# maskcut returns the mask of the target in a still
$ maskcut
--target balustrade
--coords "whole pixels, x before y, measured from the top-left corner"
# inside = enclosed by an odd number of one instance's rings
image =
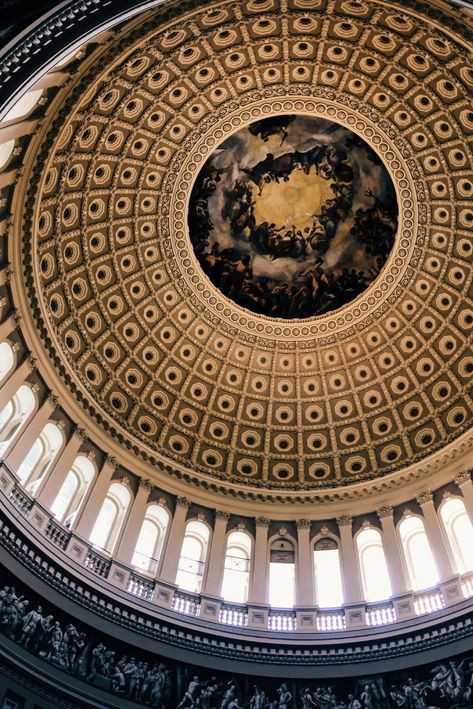
[[[154,582],[143,578],[135,574],[131,574],[127,586],[127,592],[133,595],[148,601],[151,601],[153,597],[154,587]]]
[[[462,592],[465,598],[469,598],[473,596],[473,573],[467,575],[466,574],[461,577],[461,586]]]
[[[52,543],[58,552],[66,554],[73,538],[87,547],[81,563],[84,568],[102,579],[107,580],[113,560],[98,548],[85,541],[58,521],[47,510],[32,499],[5,464],[1,464],[1,470],[3,477],[3,497],[11,506],[13,519],[19,514],[28,518],[34,505],[46,518],[45,524],[41,526],[43,536]],[[136,560],[133,569],[128,564],[129,574],[125,591],[133,597],[149,602],[153,601],[156,581],[152,576],[157,569],[159,560],[142,555],[147,568],[144,575],[139,574],[140,560]],[[411,595],[416,617],[440,611],[447,605],[440,585],[429,590]],[[346,627],[345,609],[319,609],[313,605],[315,616],[315,631],[320,633],[345,631]],[[391,599],[380,603],[366,605],[366,625],[372,627],[389,625],[398,622],[395,606],[396,596]],[[248,626],[248,608],[246,604],[223,602],[219,610],[218,620],[223,625],[244,629]],[[296,614],[295,610],[273,608],[269,611],[267,631],[291,633],[298,632]],[[181,614],[196,617],[200,615],[201,596],[181,589],[175,589],[172,602],[172,610]],[[181,556],[178,567],[197,576],[203,576],[206,563]],[[458,578],[464,598],[469,598],[473,596],[473,571]],[[248,564],[247,560],[238,559],[238,564],[243,561],[245,569]]]
[[[199,596],[177,590],[174,595],[172,606],[172,610],[173,610],[186,615],[198,616],[200,609],[200,600]]]
[[[433,590],[419,594],[414,597],[414,608],[417,615],[422,615],[440,610],[446,606],[441,592],[437,589],[433,589]]]
[[[390,602],[387,604],[371,606],[367,609],[366,616],[366,624],[372,626],[377,626],[390,624],[397,621],[395,609]]]
[[[346,621],[343,611],[318,611],[316,619],[316,627],[318,631],[335,631],[344,630],[346,627]]]
[[[230,604],[225,604],[221,606],[219,614],[219,622],[226,625],[230,625],[240,627],[246,627],[248,624],[248,612],[246,606],[238,606]]]
[[[45,529],[45,536],[53,542],[57,546],[63,550],[65,550],[69,541],[71,535],[69,531],[64,529],[61,525],[57,524],[54,520],[50,519]]]
[[[294,611],[288,610],[280,610],[276,609],[270,611],[268,621],[268,629],[273,631],[292,632],[296,630],[296,615]]]

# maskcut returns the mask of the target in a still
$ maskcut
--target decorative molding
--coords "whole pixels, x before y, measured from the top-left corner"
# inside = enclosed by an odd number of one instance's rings
[[[297,529],[301,529],[310,528],[312,523],[311,520],[307,519],[297,519],[296,521],[296,525]]]
[[[216,510],[215,513],[215,518],[218,519],[222,520],[226,522],[230,519],[230,513],[225,511],[220,510]]]
[[[336,521],[338,526],[341,527],[350,527],[352,526],[353,518],[351,515],[346,514],[338,517],[337,517]]]
[[[426,491],[418,495],[416,499],[419,504],[421,507],[433,501],[433,495],[431,491]]]
[[[454,482],[459,486],[461,486],[465,484],[471,484],[472,482],[471,475],[469,471],[468,470],[464,470],[457,474],[455,478],[454,477]]]
[[[376,511],[376,512],[380,520],[384,518],[392,518],[393,516],[393,507],[391,506],[384,506],[380,508]]]

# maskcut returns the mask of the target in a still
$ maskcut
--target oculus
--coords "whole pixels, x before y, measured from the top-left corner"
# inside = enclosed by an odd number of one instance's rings
[[[267,316],[286,319],[302,319],[332,311],[352,301],[376,279],[393,246],[398,224],[398,207],[393,184],[388,172],[377,153],[358,135],[337,123],[323,119],[297,115],[278,115],[254,122],[231,136],[215,150],[199,172],[190,197],[188,220],[190,238],[197,258],[205,274],[224,295],[246,309]]]

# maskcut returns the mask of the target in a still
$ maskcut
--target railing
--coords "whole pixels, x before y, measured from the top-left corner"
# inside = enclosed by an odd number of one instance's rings
[[[106,578],[108,574],[111,564],[111,560],[105,558],[101,556],[91,549],[90,548],[85,558],[84,564],[85,568],[90,570],[102,578]]]
[[[462,576],[461,581],[461,586],[462,592],[465,598],[469,598],[473,596],[473,574],[469,573],[471,574],[466,575],[466,574]]]
[[[53,520],[50,520],[47,525],[45,529],[45,536],[53,542],[57,546],[63,550],[65,550],[71,535],[69,531],[65,529]]]
[[[71,540],[75,538],[82,546],[86,545],[86,551],[83,558],[83,566],[90,572],[107,581],[112,563],[112,559],[66,528],[25,491],[5,465],[0,463],[0,470],[7,475],[9,482],[4,492],[15,509],[15,516],[19,513],[34,526],[36,518],[42,518],[43,524],[35,530],[43,535],[60,551],[66,553]],[[428,590],[411,594],[408,601],[412,609],[411,617],[425,615],[442,610],[447,605],[441,588],[433,588]],[[139,574],[140,558],[133,568],[128,567],[128,578],[125,589],[131,596],[152,602],[159,579]],[[372,627],[391,625],[399,620],[396,614],[396,598],[379,603],[366,605],[365,626]],[[345,631],[346,627],[345,609],[321,609],[313,606],[312,611],[315,617],[315,631],[320,633]],[[248,625],[248,606],[244,604],[236,604],[224,602],[218,607],[218,621],[223,625],[246,629]],[[289,633],[298,631],[296,610],[290,609],[271,609],[268,615],[267,630],[275,632]],[[177,589],[174,593],[172,601],[172,610],[185,615],[197,617],[200,613],[200,595]],[[203,576],[205,563],[181,557],[179,566],[181,570]],[[473,597],[473,571],[459,577],[458,582],[464,598]],[[146,557],[147,563],[146,573],[154,574],[159,560]],[[155,565],[152,569],[147,562]]]
[[[240,627],[246,627],[248,623],[248,612],[246,606],[240,606],[225,604],[223,604],[220,609],[219,616],[219,620],[222,624]]]
[[[128,581],[127,588],[127,592],[133,595],[151,602],[154,592],[154,581],[144,579],[144,578],[134,574],[132,574]]]
[[[316,619],[316,626],[317,630],[322,632],[327,631],[338,631],[346,629],[346,622],[343,610],[337,612],[328,612],[318,611]]]
[[[27,516],[32,507],[34,502],[19,485],[15,485],[10,494],[10,498],[12,502],[19,511],[25,516]]]
[[[296,630],[297,626],[295,613],[291,610],[283,611],[285,610],[271,610],[269,614],[268,623],[268,629],[273,631],[292,632]]]
[[[175,592],[172,604],[172,608],[173,610],[186,615],[197,616],[200,610],[200,600],[199,596],[186,593],[179,590]]]
[[[366,612],[366,624],[372,626],[376,626],[385,625],[396,622],[396,613],[394,608],[390,603],[368,608]]]
[[[442,595],[440,591],[436,589],[431,590],[420,595],[416,595],[414,599],[414,607],[416,615],[421,615],[434,612],[440,610],[446,606]]]
[[[179,566],[178,564],[179,571],[182,571],[186,573],[192,574],[196,576],[203,576],[205,565],[203,561],[192,559],[187,557],[181,556],[179,560]]]
[[[159,559],[157,558],[148,556],[139,552],[135,551],[133,555],[132,565],[138,572],[143,571],[148,574],[155,575],[158,567]]]

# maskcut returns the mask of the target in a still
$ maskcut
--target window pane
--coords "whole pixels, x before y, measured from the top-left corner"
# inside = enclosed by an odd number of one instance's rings
[[[323,608],[340,606],[343,602],[342,582],[341,575],[339,553],[338,549],[325,549],[323,550],[315,550],[314,557],[316,588],[316,602],[319,607]]]
[[[433,555],[431,549],[424,527],[422,519],[416,516],[409,516],[402,520],[399,526],[399,532],[409,574],[411,585],[414,590],[421,590],[436,585],[439,579]]]
[[[18,477],[21,482],[25,482],[31,474],[33,470],[37,465],[42,455],[43,451],[43,446],[38,438],[28,453],[23,462],[19,468],[17,472]]]
[[[72,500],[76,493],[79,485],[79,481],[77,475],[72,471],[70,471],[67,476],[62,486],[51,507],[51,511],[54,516],[61,521],[64,517]]]
[[[116,504],[107,497],[104,502],[96,521],[90,537],[91,543],[104,549],[106,548],[107,541],[112,530],[118,511]]]
[[[159,534],[159,530],[156,524],[149,520],[145,519],[142,526],[135,549],[132,561],[132,565],[146,571],[155,571],[158,560],[154,558]]]
[[[428,540],[424,531],[419,531],[410,536],[408,543],[408,552],[412,561],[412,578],[414,590],[421,590],[436,585],[439,579],[438,574],[430,547]]]
[[[294,606],[295,563],[288,563],[270,562],[269,587],[269,602],[273,607],[290,608]]]
[[[370,528],[364,530],[357,535],[356,540],[359,555],[360,567],[365,598],[367,601],[372,602],[385,599],[391,597],[391,586],[380,533],[375,529]]]

